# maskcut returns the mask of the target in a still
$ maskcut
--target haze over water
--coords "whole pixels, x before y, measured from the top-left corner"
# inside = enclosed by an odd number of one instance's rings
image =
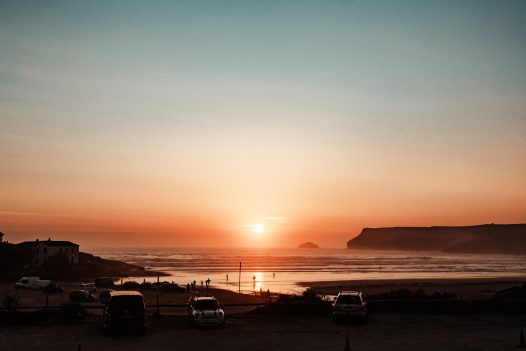
[[[173,281],[183,286],[195,279],[200,286],[200,281],[210,278],[213,286],[238,291],[238,282],[239,262],[242,262],[241,290],[247,292],[261,289],[265,291],[297,293],[303,290],[297,283],[304,282],[371,279],[450,278],[478,278],[489,277],[526,276],[526,257],[509,255],[490,255],[450,254],[434,252],[368,251],[340,249],[224,249],[198,248],[194,249],[166,248],[129,248],[125,249],[107,248],[89,250],[105,258],[121,260],[168,273],[170,277],[161,277],[162,280]],[[147,281],[153,281],[157,278],[146,278]],[[257,279],[254,285],[253,276]],[[229,282],[225,280],[229,274]],[[143,281],[142,278],[132,280]]]

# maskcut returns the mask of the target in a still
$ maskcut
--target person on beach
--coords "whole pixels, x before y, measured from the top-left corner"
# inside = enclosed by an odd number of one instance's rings
[[[273,271],[273,277],[274,279],[276,275]]]
[[[228,283],[229,278],[227,273],[226,276],[226,280]]]

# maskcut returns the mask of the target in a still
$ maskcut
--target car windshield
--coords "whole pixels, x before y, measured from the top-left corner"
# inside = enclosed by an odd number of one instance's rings
[[[339,304],[361,304],[362,302],[359,296],[341,295],[340,295],[337,300],[336,303]]]
[[[144,313],[144,304],[142,296],[115,296],[111,298],[109,305],[109,309],[111,313],[123,313],[127,311],[131,313]]]
[[[215,300],[199,300],[195,302],[194,309],[199,310],[214,310],[219,309],[219,305],[217,301]]]

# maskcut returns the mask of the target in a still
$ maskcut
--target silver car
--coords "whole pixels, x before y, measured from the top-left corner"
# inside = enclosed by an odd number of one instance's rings
[[[353,291],[343,291],[338,294],[335,300],[332,307],[333,317],[334,321],[339,321],[344,319],[348,319],[355,318],[365,322],[367,315],[367,304],[363,295],[361,292]]]
[[[191,324],[198,326],[213,326],[224,327],[225,323],[225,313],[215,297],[191,297],[188,306],[188,318]]]

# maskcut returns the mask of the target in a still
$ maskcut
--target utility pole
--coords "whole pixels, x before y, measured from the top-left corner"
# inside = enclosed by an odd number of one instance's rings
[[[238,289],[238,293],[240,293],[241,277],[241,268],[242,264],[240,261],[239,266],[239,282]]]

